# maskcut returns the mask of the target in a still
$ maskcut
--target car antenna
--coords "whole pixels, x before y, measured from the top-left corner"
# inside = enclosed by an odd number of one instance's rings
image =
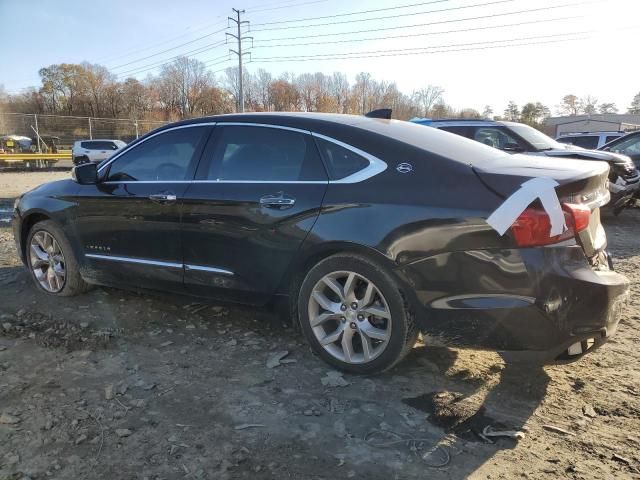
[[[388,108],[382,108],[384,109],[379,109],[373,110],[365,114],[365,117],[371,118],[386,119],[391,119],[392,111],[392,109]]]

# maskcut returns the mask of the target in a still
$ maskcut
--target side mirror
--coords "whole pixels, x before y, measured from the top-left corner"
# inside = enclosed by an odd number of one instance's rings
[[[72,179],[79,184],[84,185],[93,185],[98,183],[98,179],[97,164],[91,162],[75,166],[72,170]]]
[[[506,143],[503,147],[504,152],[505,151],[512,152],[522,152],[526,150],[520,146],[516,143]]]

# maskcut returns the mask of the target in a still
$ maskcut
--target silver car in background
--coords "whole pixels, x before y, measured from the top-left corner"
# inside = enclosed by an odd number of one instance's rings
[[[126,146],[126,143],[120,140],[100,139],[92,140],[75,141],[72,148],[72,158],[74,165],[78,165],[91,162],[98,163],[104,160]]]

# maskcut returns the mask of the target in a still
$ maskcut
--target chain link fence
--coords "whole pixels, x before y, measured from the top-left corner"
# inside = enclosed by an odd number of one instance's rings
[[[32,151],[47,151],[54,142],[58,150],[70,150],[75,141],[91,139],[117,139],[128,143],[140,136],[167,123],[158,121],[68,116],[38,114],[0,113],[0,138],[11,135],[32,138]]]

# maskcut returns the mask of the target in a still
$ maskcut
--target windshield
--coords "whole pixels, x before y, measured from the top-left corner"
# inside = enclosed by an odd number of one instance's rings
[[[509,124],[509,128],[529,143],[538,151],[556,149],[567,149],[566,145],[561,144],[545,134],[527,125],[522,124],[514,125]]]

